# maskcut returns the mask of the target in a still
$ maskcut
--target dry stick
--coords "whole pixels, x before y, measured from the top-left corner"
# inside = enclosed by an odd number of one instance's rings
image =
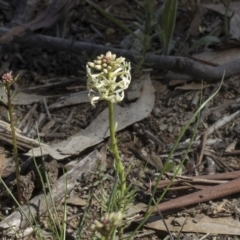
[[[77,179],[81,179],[82,176],[90,171],[95,171],[97,167],[97,161],[101,159],[101,155],[98,151],[94,151],[87,156],[78,163],[68,172],[63,176],[58,179],[55,183],[52,188],[52,197],[55,203],[60,202],[68,192],[72,190],[74,187]],[[21,207],[25,213],[25,215],[19,210],[17,210],[7,217],[6,217],[4,221],[0,222],[0,231],[6,229],[10,229],[9,235],[15,235],[15,231],[22,228],[26,227],[29,223],[25,216],[26,214],[30,220],[33,221],[32,217],[37,217],[46,212],[48,205],[51,209],[51,196],[47,195],[46,197],[48,204],[46,203],[44,194],[35,197],[25,205]]]
[[[194,95],[191,102],[191,107],[192,109],[196,109],[198,106],[199,101],[200,97],[200,91],[196,91],[194,94]]]
[[[183,183],[184,180],[190,180],[190,183],[203,183],[205,180],[205,184],[207,180],[215,180],[212,182],[208,182],[211,183],[217,183],[215,184],[221,183],[216,181],[221,180],[230,180],[238,178],[240,178],[240,171],[233,171],[235,172],[230,172],[217,174],[211,175],[194,176],[192,177],[182,176],[178,176],[177,179],[174,180],[172,186],[175,186],[176,184]],[[170,180],[163,180],[159,183],[158,188],[162,188],[167,186],[169,184]],[[169,177],[171,177],[174,175],[170,173],[165,174]],[[155,182],[153,182],[152,185],[153,187],[155,184]]]
[[[147,157],[142,154],[137,150],[131,147],[128,148],[128,149],[133,155],[134,153],[134,156],[140,160],[144,161],[151,165],[153,167],[160,171],[161,171],[162,167],[162,164],[152,160],[150,157]]]
[[[49,111],[49,110],[46,99],[44,96],[43,100],[43,104],[45,108],[46,113],[49,120],[51,119],[51,115]]]
[[[209,110],[209,106],[211,102],[211,101],[207,103],[202,110],[200,116],[200,123],[206,122],[205,121],[207,117],[210,113]],[[219,83],[214,86],[216,87],[214,87],[209,95],[210,96],[211,96],[216,92],[218,88],[220,83]],[[206,90],[204,90],[203,93],[204,94]]]
[[[193,185],[189,183],[185,182],[187,183],[183,183],[184,185],[185,186],[180,186],[172,187],[168,188],[168,192],[171,191],[175,191],[192,189],[199,190],[207,189],[208,188],[212,186],[204,185],[195,185],[195,184]]]
[[[169,211],[175,211],[185,207],[216,199],[228,196],[232,194],[239,193],[240,191],[240,178],[236,178],[238,179],[231,180],[230,182],[211,187],[208,188],[197,192],[173,199],[169,201],[160,204],[156,207],[151,208],[155,214],[156,214],[159,208],[162,213],[165,213]]]
[[[37,137],[38,129],[36,128],[41,127],[42,123],[44,120],[46,115],[44,113],[40,113],[37,118],[36,123],[31,125],[30,127],[31,128],[27,130],[27,137],[35,139],[36,135]]]
[[[232,114],[227,116],[225,116],[221,119],[216,122],[210,127],[208,129],[208,136],[210,135],[216,130],[220,128],[234,119],[239,115],[240,111],[240,109]],[[180,142],[178,148],[176,149],[183,149],[187,148],[187,147],[189,143],[189,139],[188,139],[184,142]],[[220,139],[209,139],[206,141],[206,145],[212,145],[218,142],[219,141],[223,141]],[[199,140],[192,142],[192,147],[194,147],[198,146],[201,142]],[[173,144],[170,144],[165,147],[170,150],[172,148]],[[200,135],[196,138],[198,139],[201,135]],[[162,157],[161,154],[160,157]]]
[[[223,156],[227,156],[240,155],[240,150],[233,150],[230,152],[225,152],[221,155]]]
[[[205,149],[204,151],[204,155],[208,156],[213,159],[216,164],[221,168],[224,168],[226,172],[227,171],[233,172],[234,171],[233,168],[228,166],[225,162],[226,161],[223,161],[221,157],[223,154],[221,152],[217,154],[217,156],[211,151],[209,151]]]
[[[208,135],[208,128],[207,128],[204,133],[202,143],[200,154],[199,159],[198,157],[197,165],[201,164],[203,158],[205,146],[206,146],[206,143]]]
[[[228,116],[225,116],[221,119],[216,122],[210,127],[209,127],[208,131],[208,135],[211,135],[215,130],[220,128],[231,121],[239,115],[240,111],[239,109],[238,111],[237,111],[232,114]]]
[[[231,172],[234,170],[226,164],[224,163],[226,162],[222,161],[221,157],[222,153],[218,154],[218,156],[217,156],[213,153],[212,152],[205,149],[204,151],[204,155],[211,157],[218,166],[222,168],[226,168],[224,169]]]
[[[193,176],[192,177],[186,176],[177,176],[176,175],[177,179],[191,180],[193,182],[199,182],[197,181],[204,182],[204,181],[208,182],[208,180],[230,180],[238,178],[240,178],[240,171],[233,171],[235,172],[230,172],[222,173],[211,175]],[[169,177],[173,177],[174,174],[170,173],[166,173],[167,176]]]
[[[39,145],[40,145],[38,141],[27,137],[21,134],[21,132],[19,129],[15,128],[17,140],[18,149],[19,148],[31,149],[33,147],[39,147]],[[10,126],[9,124],[1,120],[0,121],[0,140],[6,141],[12,144],[12,139],[11,135]],[[41,144],[42,146],[45,144]]]
[[[189,180],[177,179],[178,180],[174,180],[171,186],[173,186],[168,189],[168,191],[173,189],[174,188],[181,188],[179,187],[183,185],[187,186],[186,185],[190,186],[190,184],[192,188],[200,189],[206,187],[214,185],[221,184],[228,182],[229,181],[219,180],[207,180],[201,179],[203,180],[197,179],[194,181]],[[159,183],[157,188],[159,189],[163,189],[163,188],[167,187],[170,182],[170,180],[164,180]],[[154,183],[153,186],[155,185]]]
[[[169,70],[174,72],[185,73],[201,80],[208,81],[214,81],[221,80],[221,79],[225,70],[225,79],[235,75],[240,74],[240,59],[235,60],[231,62],[215,67],[200,63],[192,60],[186,57],[172,56],[162,56],[150,54],[147,54],[144,63],[155,69],[160,69]],[[103,53],[105,54],[108,51],[114,52],[116,54],[128,58],[130,61],[135,62],[135,58],[130,52],[129,50],[125,50],[94,44],[84,42],[72,41],[59,38],[35,34],[23,36],[17,36],[12,34],[13,39],[13,43],[17,43],[19,44],[26,45],[29,47],[36,47],[60,51],[66,51],[71,52],[76,54],[80,54],[84,51],[90,54],[94,52]],[[0,30],[0,34],[8,33],[10,29],[1,27]]]
[[[165,144],[152,133],[148,130],[144,130],[144,134],[148,135],[146,136],[148,137],[154,142],[160,146],[161,146],[163,150],[165,148]]]
[[[34,113],[36,112],[36,109],[38,105],[36,104],[34,104],[28,112],[17,126],[18,129],[21,129],[24,125],[29,117]]]
[[[223,139],[216,138],[214,139],[209,139],[206,141],[206,145],[209,146],[213,146],[211,145],[217,144],[223,141],[221,140]],[[178,150],[186,149],[189,143],[189,140],[191,139],[188,139],[183,142],[179,143],[179,145],[177,149]],[[201,143],[201,141],[199,140],[195,140],[197,141],[193,141],[192,146],[193,147],[198,147]],[[172,148],[173,144],[169,144],[166,146],[168,147],[166,148],[170,150]]]
[[[173,184],[177,186],[171,187],[169,188],[168,191],[172,190],[176,191],[174,190],[191,189],[189,188],[193,189],[200,190],[211,187],[215,185],[221,184],[229,182],[230,181],[215,181],[213,182],[218,182],[218,184],[213,184],[209,183],[212,181],[210,181],[207,186],[207,184],[196,184],[195,182],[191,183],[192,182],[186,182],[180,181],[178,182],[182,184],[176,185],[179,183],[177,182],[176,182]],[[164,187],[164,185],[158,186],[158,189],[162,189],[166,187],[168,185],[167,183]]]

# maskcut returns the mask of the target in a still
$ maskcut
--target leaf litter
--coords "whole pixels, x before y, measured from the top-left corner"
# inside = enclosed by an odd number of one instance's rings
[[[62,164],[79,162],[83,157],[94,149],[107,149],[106,139],[108,135],[105,106],[101,105],[96,109],[91,109],[85,93],[74,92],[74,89],[84,89],[85,81],[72,82],[67,86],[51,86],[46,79],[50,79],[65,76],[74,76],[79,77],[79,69],[84,70],[85,62],[75,55],[50,50],[25,48],[18,47],[13,54],[8,52],[1,61],[6,64],[1,66],[17,66],[14,70],[17,74],[19,69],[26,69],[25,78],[20,81],[18,86],[20,90],[14,101],[15,111],[21,112],[23,116],[27,116],[25,122],[21,119],[18,131],[19,146],[21,150],[22,169],[27,169],[24,175],[29,176],[27,165],[31,159],[26,159],[24,155],[30,148],[39,146],[38,140],[30,138],[28,132],[38,132],[33,126],[37,120],[43,149],[48,156],[45,161],[53,162],[52,158],[59,159],[58,164]],[[118,137],[124,164],[132,166],[128,181],[138,188],[136,199],[138,209],[129,213],[138,215],[144,212],[151,188],[151,184],[155,179],[184,123],[189,119],[200,103],[200,90],[204,100],[213,93],[215,83],[205,84],[203,91],[200,83],[195,81],[198,76],[188,76],[188,80],[181,80],[181,76],[173,78],[175,84],[170,85],[165,76],[165,72],[153,71],[150,76],[146,75],[142,78],[145,87],[137,91],[133,94],[129,92],[128,102],[116,108],[116,118],[118,122]],[[170,189],[166,196],[165,201],[186,195],[197,190],[206,189],[218,184],[223,184],[220,174],[230,171],[231,177],[223,181],[231,181],[240,168],[239,151],[239,133],[240,129],[239,116],[239,75],[226,80],[217,97],[206,106],[201,113],[197,137],[189,153],[187,162],[183,170],[184,175],[195,175],[205,178],[212,176],[221,178],[210,182],[199,182],[195,183],[181,179]],[[229,18],[231,35],[233,39],[228,38],[227,43],[222,37],[223,31],[224,6],[221,11],[197,11],[195,7],[179,13],[181,17],[177,20],[174,38],[176,47],[171,54],[185,55],[190,48],[195,58],[200,58],[204,64],[215,66],[238,59],[238,18]],[[224,202],[223,198],[211,202],[201,203],[194,207],[175,210],[170,216],[164,215],[170,230],[179,232],[179,238],[186,239],[192,234],[192,238],[203,239],[208,232],[212,238],[225,238],[234,239],[234,234],[239,235],[238,221],[239,217],[239,193],[223,197],[229,200]],[[74,14],[67,16],[72,20],[71,27],[63,28],[59,25],[55,32],[61,31],[65,37],[74,33],[71,39],[83,40],[89,41],[89,33],[93,42],[99,44],[111,42],[113,46],[118,45],[126,33],[119,30],[114,33],[116,27],[92,10],[82,12],[83,6],[77,5],[78,11],[85,15],[83,22],[87,28],[80,29],[78,20]],[[84,209],[84,204],[88,198],[88,191],[99,191],[93,183],[97,182],[94,175],[89,175],[74,185],[74,190],[70,193],[68,211],[69,220],[68,230],[72,233],[76,232],[77,217]],[[1,140],[3,144],[5,163],[2,175],[7,180],[13,171],[11,157],[11,145],[9,128],[7,124],[8,120],[5,115],[1,123]],[[172,160],[172,167],[179,163],[193,132],[193,124],[185,134]],[[157,223],[159,228],[150,224],[145,226],[156,231],[142,232],[150,235],[143,236],[139,239],[156,239],[163,238],[160,232],[167,230],[161,226],[161,221]],[[128,20],[132,18],[131,11],[126,11],[124,3],[112,7],[116,14],[128,12]],[[196,21],[191,27],[190,37],[186,36],[186,31],[195,13],[199,12]],[[98,218],[98,206],[92,205],[89,214],[93,219]],[[7,211],[14,212],[8,205],[5,209],[2,201],[1,215],[8,215]],[[195,45],[197,49],[192,49],[193,43],[210,34],[214,35]],[[111,169],[112,159],[109,154],[105,154],[107,167]],[[111,190],[112,174],[110,169],[107,176],[109,180],[108,186]],[[91,239],[91,234],[86,230],[83,234],[83,239]],[[237,7],[230,8],[235,17],[239,12]],[[207,127],[210,131],[206,140],[202,139]],[[130,147],[141,154],[136,156],[129,151]],[[79,207],[73,205],[76,198],[81,199]],[[40,220],[47,229],[46,217]],[[195,166],[201,154],[201,166]],[[213,162],[216,170],[208,171]],[[206,42],[217,38],[218,43]],[[167,181],[170,176],[166,175],[162,182]],[[149,159],[154,159],[157,164],[152,164]],[[146,130],[151,133],[151,138],[146,134]],[[86,228],[90,229],[91,224],[89,221]],[[203,52],[206,56],[195,55]],[[154,79],[154,89],[150,79]],[[34,153],[39,157],[39,149]],[[229,222],[229,229],[224,228]],[[160,48],[157,41],[153,43]],[[68,88],[73,90],[69,95]],[[80,31],[86,31],[84,36]],[[159,188],[159,195],[163,191]],[[144,96],[144,91],[149,92]],[[97,131],[95,136],[92,131]]]

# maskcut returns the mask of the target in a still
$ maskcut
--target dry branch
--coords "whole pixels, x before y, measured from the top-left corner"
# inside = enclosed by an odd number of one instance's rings
[[[225,77],[228,78],[232,76],[240,74],[240,59],[235,60],[231,62],[218,66],[212,66],[208,65],[198,62],[186,57],[174,56],[162,56],[150,54],[147,54],[144,63],[153,68],[167,70],[180,73],[184,73],[198,79],[210,82],[211,81],[216,81],[221,79],[225,70]],[[73,41],[63,39],[55,37],[46,36],[42,35],[33,34],[20,37],[15,35],[12,41],[16,43],[30,47],[34,47],[41,48],[50,49],[58,51],[66,51],[78,54],[82,54],[83,50],[89,54],[91,54],[94,52],[100,53],[104,53],[108,51],[111,51],[118,55],[124,56],[133,62],[137,62],[134,57],[129,50],[124,50],[100,45],[83,42]],[[9,29],[1,27],[0,30],[0,34],[3,34],[9,32]]]
[[[158,212],[158,208],[162,213],[166,213],[166,212],[179,210],[185,207],[190,206],[201,203],[227,196],[240,192],[240,178],[236,178],[236,179],[229,181],[229,182],[218,185],[211,187],[209,187],[206,189],[180,197],[174,199],[163,203],[161,203],[156,207],[153,208],[153,210],[156,214]]]
[[[173,181],[171,186],[173,186],[186,183],[186,182],[192,184],[200,183],[211,184],[219,184],[223,182],[221,181],[232,180],[238,178],[240,178],[240,171],[236,171],[232,172],[229,172],[216,174],[212,175],[192,176],[177,176],[174,181]],[[170,184],[171,180],[167,179],[165,180],[161,180],[159,184],[158,185],[158,189],[161,189],[168,186]],[[167,178],[171,178],[175,175],[171,173],[167,173],[165,174],[169,177]],[[155,187],[156,182],[151,183],[152,188],[154,185]],[[150,187],[150,184],[145,184],[149,187]]]

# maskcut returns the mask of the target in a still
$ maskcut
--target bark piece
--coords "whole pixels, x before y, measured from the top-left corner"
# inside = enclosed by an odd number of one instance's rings
[[[202,233],[209,234],[209,233],[218,235],[222,234],[226,236],[227,235],[240,235],[240,225],[239,221],[230,217],[215,218],[211,218],[207,216],[203,215],[201,215],[197,217],[199,218],[194,218],[189,216],[187,217],[169,217],[169,218],[165,220],[168,227],[171,232],[180,232],[180,230],[182,234],[186,232],[197,233],[197,234]],[[151,223],[146,224],[145,227],[159,231],[166,231],[166,228],[162,220],[158,220]],[[192,237],[191,239],[197,239]]]
[[[157,213],[158,209],[162,212],[175,211],[183,208],[189,206],[205,202],[219,198],[228,196],[240,192],[240,178],[237,178],[233,180],[226,183],[215,186],[190,194],[162,203],[161,203],[156,207],[153,208],[154,212]]]

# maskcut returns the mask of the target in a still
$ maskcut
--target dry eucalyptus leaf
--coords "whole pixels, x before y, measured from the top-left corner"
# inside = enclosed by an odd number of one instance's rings
[[[141,96],[141,93],[143,82],[141,78],[139,79],[134,80],[134,81],[130,86],[127,92],[127,99],[130,101],[137,99]]]
[[[81,92],[70,94],[72,95],[66,96],[61,97],[54,102],[54,103],[49,106],[49,109],[53,109],[68,106],[75,105],[77,104],[89,102],[88,93],[87,91],[81,91]]]
[[[239,220],[236,220],[231,217],[217,218],[212,218],[203,215],[201,219],[200,218],[198,222],[195,222],[195,218],[189,217],[171,217],[165,220],[170,231],[173,232],[179,232],[179,231],[183,232],[206,233],[216,234],[233,235],[240,235],[240,225]],[[164,225],[162,220],[160,220],[144,225],[149,228],[157,230],[166,231],[166,227]]]
[[[30,104],[38,102],[42,100],[44,96],[42,96],[35,94],[29,94],[22,92],[17,92],[17,93],[12,102],[14,106],[15,105],[30,105]],[[5,92],[1,87],[0,89],[0,99],[1,99],[5,102],[7,102],[7,96]]]
[[[106,108],[104,111],[100,113],[96,119],[82,132],[77,134],[70,137],[66,140],[52,146],[53,147],[44,145],[41,150],[39,148],[35,148],[29,151],[27,155],[41,156],[41,151],[43,155],[50,154],[53,158],[58,159],[63,159],[68,156],[78,154],[87,148],[91,146],[95,145],[99,143],[109,136],[108,111]],[[146,74],[141,77],[143,84],[140,97],[136,102],[127,107],[122,107],[118,105],[115,105],[114,117],[117,122],[117,131],[121,130],[132,124],[141,120],[147,117],[150,113],[154,105],[155,98],[154,93],[154,89],[150,78],[150,74]]]
[[[232,61],[236,60],[240,58],[240,49],[238,48],[230,48],[232,49],[228,49],[219,51],[213,51],[203,52],[198,54],[194,54],[193,56],[196,60],[197,59],[213,63],[213,64],[220,65],[225,64]]]

